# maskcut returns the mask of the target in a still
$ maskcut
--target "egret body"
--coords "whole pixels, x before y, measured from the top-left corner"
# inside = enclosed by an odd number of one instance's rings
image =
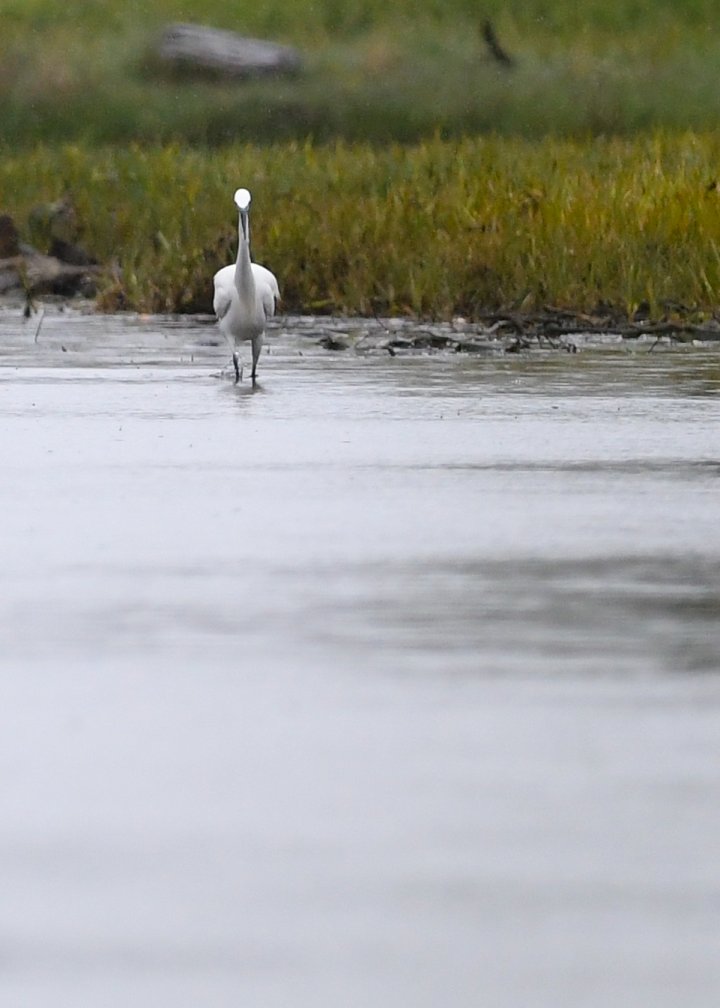
[[[251,262],[250,251],[250,223],[249,216],[251,197],[249,190],[240,188],[235,192],[234,200],[239,212],[237,263],[221,268],[214,276],[214,296],[213,305],[220,328],[230,345],[237,384],[242,376],[242,369],[239,363],[238,350],[241,343],[249,340],[252,345],[252,380],[255,384],[257,364],[263,342],[267,319],[273,315],[280,296],[277,280],[271,271],[258,264]]]

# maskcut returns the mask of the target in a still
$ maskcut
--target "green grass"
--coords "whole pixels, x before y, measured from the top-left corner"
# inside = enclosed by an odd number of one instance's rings
[[[243,183],[254,191],[254,254],[278,272],[288,310],[473,317],[488,308],[530,309],[548,303],[584,311],[603,301],[627,313],[647,301],[655,314],[713,312],[720,292],[720,197],[710,186],[720,166],[717,8],[710,0],[588,0],[483,0],[265,0],[264,4],[213,0],[160,0],[153,4],[112,0],[0,0],[0,212],[11,212],[25,230],[32,206],[72,194],[83,244],[108,266],[99,299],[101,306],[154,311],[209,310],[213,270],[233,259],[236,236],[232,191]],[[297,79],[233,83],[171,79],[149,59],[151,43],[165,23],[191,20],[295,45],[304,53],[305,70]],[[516,64],[504,70],[486,52],[478,28],[488,16]]]
[[[287,311],[398,314],[445,318],[458,314],[473,317],[488,309],[530,310],[546,304],[590,311],[601,301],[628,313],[647,300],[655,316],[711,314],[720,299],[720,193],[712,185],[720,168],[720,135],[687,135],[660,134],[639,139],[545,140],[490,138],[452,142],[436,139],[413,147],[334,144],[238,145],[210,151],[179,146],[90,149],[77,145],[0,152],[0,209],[13,213],[22,231],[35,204],[69,194],[75,205],[82,243],[110,268],[103,281],[99,304],[107,309],[124,307],[147,311],[203,311],[211,309],[211,274],[235,258],[237,219],[231,193],[243,184],[253,190],[253,254],[277,273]]]
[[[268,0],[264,3],[160,0],[152,4],[106,0],[0,0],[0,136],[14,144],[81,139],[91,143],[168,142],[222,144],[239,140],[259,142],[306,138],[412,142],[437,134],[447,137],[487,132],[538,137],[552,131],[555,135],[624,134],[655,127],[713,129],[720,118],[720,90],[716,85],[720,51],[716,4],[703,0],[658,0],[648,3],[592,0],[584,5],[563,0],[487,0],[479,5],[471,0],[397,0]],[[172,80],[151,71],[147,53],[162,25],[172,20],[193,20],[297,45],[305,55],[306,71],[295,80],[233,84]],[[514,70],[504,70],[489,58],[478,33],[482,18],[491,16],[502,41],[518,60]]]

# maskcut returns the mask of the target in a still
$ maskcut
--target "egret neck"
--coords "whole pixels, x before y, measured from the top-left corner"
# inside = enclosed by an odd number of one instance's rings
[[[240,210],[239,219],[239,231],[238,249],[235,273],[235,284],[240,300],[240,305],[255,307],[256,301],[255,283],[251,266],[250,249],[250,229],[249,214],[247,210]]]

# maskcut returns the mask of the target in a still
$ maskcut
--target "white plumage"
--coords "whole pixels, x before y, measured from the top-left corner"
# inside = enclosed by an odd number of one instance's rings
[[[251,197],[249,190],[239,189],[235,192],[234,201],[239,210],[238,251],[236,263],[220,269],[214,276],[214,296],[213,305],[220,329],[230,344],[237,383],[243,375],[238,356],[238,346],[248,340],[252,345],[252,380],[255,384],[257,364],[263,342],[267,319],[274,315],[280,295],[277,281],[272,271],[250,260],[250,233],[249,212]]]

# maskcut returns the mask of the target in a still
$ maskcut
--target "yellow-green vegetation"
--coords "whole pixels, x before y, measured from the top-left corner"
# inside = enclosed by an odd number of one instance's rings
[[[101,307],[181,312],[210,310],[212,273],[234,259],[237,237],[233,190],[242,184],[253,190],[253,254],[277,272],[287,311],[412,314],[425,317],[474,316],[491,307],[529,310],[546,304],[590,311],[601,301],[629,313],[646,300],[655,315],[710,313],[720,301],[720,192],[714,184],[720,168],[720,136],[688,134],[584,141],[489,138],[448,143],[438,139],[412,147],[333,144],[325,147],[293,143],[263,147],[238,145],[211,152],[177,146],[93,150],[72,146],[0,153],[0,211],[13,213],[22,232],[33,206],[69,194],[75,206],[82,244],[109,268],[99,298]]]
[[[301,138],[407,142],[438,134],[449,137],[488,131],[529,136],[624,133],[657,127],[713,129],[720,118],[718,7],[709,0],[586,0],[394,0],[236,0],[158,0],[152,3],[121,0],[0,0],[0,136],[14,144],[73,139],[97,143],[187,141],[204,144]],[[170,21],[193,21],[295,45],[304,54],[305,70],[297,79],[237,83],[167,77],[148,57],[160,29]],[[494,61],[479,30],[488,17],[515,63],[510,69]]]

